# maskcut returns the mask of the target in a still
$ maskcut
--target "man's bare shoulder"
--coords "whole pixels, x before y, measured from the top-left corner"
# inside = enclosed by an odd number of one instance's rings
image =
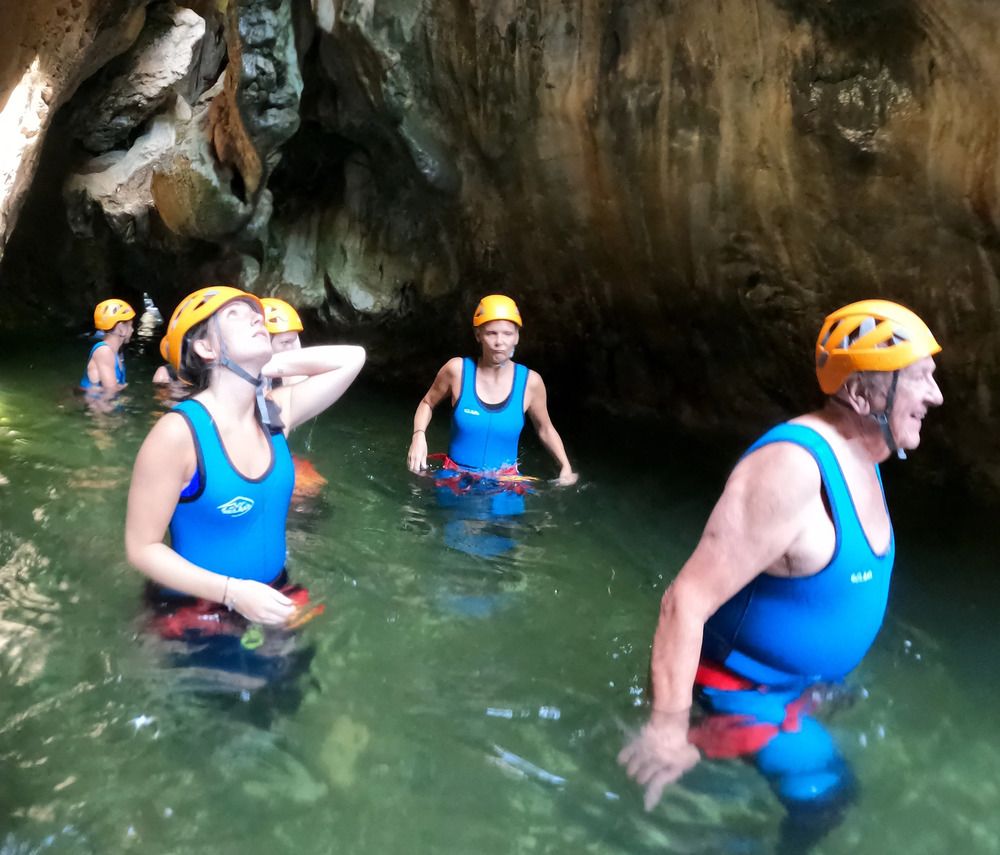
[[[810,452],[801,446],[791,442],[780,441],[767,444],[747,455],[735,467],[726,485],[726,492],[738,492],[746,502],[755,502],[767,498],[769,506],[792,507],[802,504],[820,493],[821,485],[821,475],[817,464]]]

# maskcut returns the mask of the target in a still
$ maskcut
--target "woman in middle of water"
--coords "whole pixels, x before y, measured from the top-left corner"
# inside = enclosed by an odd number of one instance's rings
[[[513,474],[517,472],[518,444],[526,413],[531,418],[540,440],[559,466],[558,484],[571,486],[578,478],[567,457],[562,441],[549,416],[545,386],[540,374],[512,361],[522,322],[518,308],[511,298],[501,295],[489,295],[480,301],[473,318],[475,336],[481,351],[478,360],[453,358],[441,368],[433,384],[418,405],[413,420],[413,433],[407,459],[408,468],[416,474],[427,468],[426,430],[430,423],[434,408],[446,397],[450,397],[453,409],[451,441],[446,465],[471,472]]]
[[[273,354],[259,298],[226,285],[201,289],[186,297],[174,312],[166,330],[166,357],[184,382],[194,385],[197,392],[158,420],[138,452],[129,495],[125,539],[128,561],[156,584],[158,598],[193,598],[226,606],[255,624],[284,625],[295,613],[295,603],[279,590],[285,583],[285,528],[294,477],[286,437],[292,429],[322,412],[341,397],[360,372],[366,355],[358,346],[319,346]],[[265,378],[306,375],[304,382],[271,390],[269,403],[264,398]],[[169,526],[170,545],[163,541]]]

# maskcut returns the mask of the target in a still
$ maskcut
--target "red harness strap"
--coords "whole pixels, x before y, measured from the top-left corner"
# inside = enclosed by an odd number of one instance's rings
[[[153,617],[150,622],[151,629],[165,639],[180,639],[192,633],[199,636],[233,635],[241,637],[246,630],[249,622],[238,613],[232,611],[225,606],[211,601],[199,599],[192,603],[179,606],[170,612]],[[301,609],[311,602],[307,588],[295,585],[289,585],[279,589]]]
[[[690,728],[687,740],[711,759],[730,759],[754,754],[762,749],[781,732],[798,732],[801,727],[801,716],[812,712],[816,706],[808,690],[798,698],[786,705],[784,718],[780,725],[756,721],[751,715],[731,714],[712,715]],[[760,686],[716,663],[703,659],[699,664],[696,676],[696,685],[723,691],[766,691],[765,687]]]

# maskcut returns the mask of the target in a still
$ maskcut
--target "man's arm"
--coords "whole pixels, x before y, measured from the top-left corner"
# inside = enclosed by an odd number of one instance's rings
[[[527,412],[533,423],[540,441],[560,467],[558,479],[561,485],[571,485],[577,481],[578,475],[574,472],[566,454],[561,438],[552,422],[547,409],[547,393],[541,377],[537,372],[531,371],[528,378],[526,390],[528,401]]]
[[[439,371],[431,387],[418,404],[413,419],[413,431],[407,457],[407,466],[410,471],[418,473],[427,468],[427,451],[426,430],[431,421],[434,409],[449,393],[453,398],[457,397],[455,390],[460,382],[462,366],[462,359],[457,357],[448,361]]]
[[[653,713],[647,726],[618,756],[630,775],[646,788],[645,806],[650,810],[658,801],[663,790],[698,761],[697,750],[687,742],[687,729],[705,622],[727,601],[755,577],[775,565],[802,533],[810,501],[819,495],[820,473],[807,451],[786,443],[776,443],[762,448],[739,463],[731,475],[696,548],[662,598],[651,663]]]

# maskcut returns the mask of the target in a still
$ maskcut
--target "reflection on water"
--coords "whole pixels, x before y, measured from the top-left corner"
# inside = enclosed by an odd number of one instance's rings
[[[649,649],[660,594],[695,542],[732,454],[673,445],[643,431],[615,438],[614,429],[575,434],[570,419],[559,419],[584,481],[568,491],[541,482],[520,513],[492,519],[441,504],[432,480],[407,474],[403,463],[412,403],[363,388],[292,440],[293,451],[327,482],[297,499],[289,519],[289,571],[329,608],[300,632],[312,658],[290,693],[221,696],[194,688],[142,632],[142,582],[122,559],[122,526],[130,467],[140,441],[168,401],[158,399],[148,381],[155,364],[129,353],[129,392],[114,413],[91,413],[72,392],[86,347],[5,354],[0,368],[0,810],[0,853],[183,852],[413,852],[764,853],[773,851],[782,812],[762,778],[739,762],[701,763],[649,815],[615,760],[626,731],[643,722]],[[997,544],[990,525],[967,518],[927,526],[928,507],[911,502],[897,512],[898,561],[890,615],[881,638],[851,682],[857,698],[824,719],[862,784],[860,800],[816,852],[1000,852],[994,812],[1000,798],[995,619],[1000,598],[993,560]],[[547,459],[529,439],[524,472],[546,472]],[[484,535],[509,539],[502,550],[455,548]]]

